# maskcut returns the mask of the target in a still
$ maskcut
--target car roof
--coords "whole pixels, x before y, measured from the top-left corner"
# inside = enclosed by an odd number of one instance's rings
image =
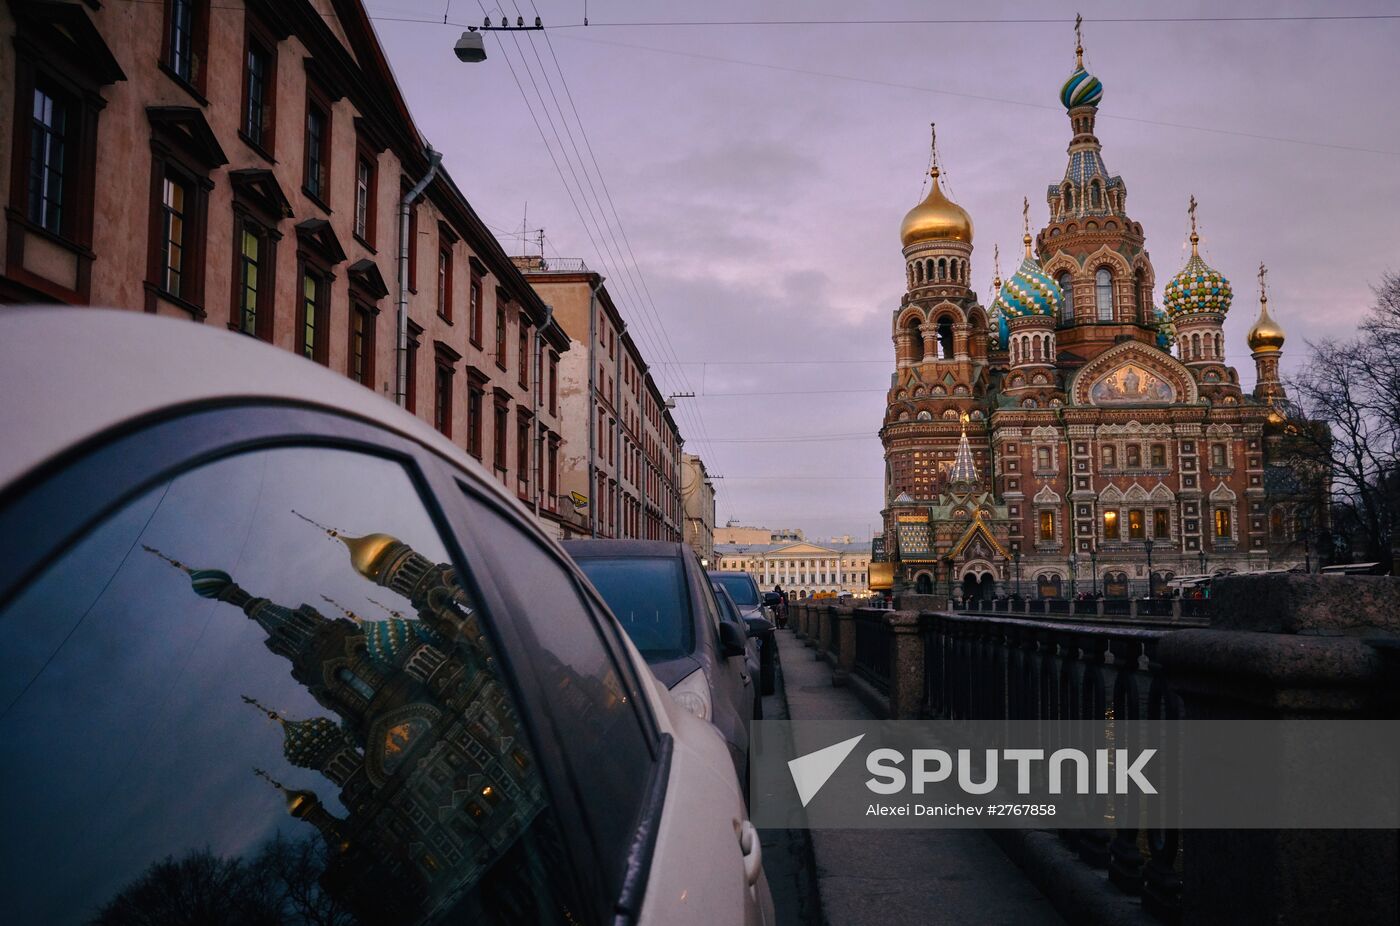
[[[209,325],[129,311],[39,306],[5,309],[0,315],[0,435],[0,487],[7,486],[74,447],[114,427],[188,407],[251,402],[274,402],[320,409],[372,423],[414,441],[475,476],[474,485],[511,504],[515,500],[464,451],[420,419],[367,388],[319,364],[253,338]]]
[[[715,577],[724,576],[742,576],[751,578],[750,574],[744,571],[726,570],[710,570],[708,574]]]
[[[589,538],[564,541],[562,545],[569,554],[578,558],[584,558],[602,556],[655,556],[671,557],[682,556],[690,548],[684,543],[672,541],[629,539],[600,539]]]

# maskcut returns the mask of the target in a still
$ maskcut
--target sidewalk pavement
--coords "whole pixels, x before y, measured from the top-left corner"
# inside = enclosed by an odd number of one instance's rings
[[[1065,923],[1048,901],[984,832],[970,829],[910,830],[812,830],[810,835],[823,920],[830,926],[894,926],[898,924],[948,923],[1029,926]],[[832,687],[830,666],[798,641],[791,630],[777,633],[782,685],[791,719],[875,719],[850,689]],[[781,923],[802,922],[787,916],[779,909]],[[764,704],[782,703],[782,696]]]

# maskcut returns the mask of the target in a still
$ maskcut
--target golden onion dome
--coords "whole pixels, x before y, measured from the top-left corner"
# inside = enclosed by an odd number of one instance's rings
[[[316,795],[312,792],[304,790],[283,790],[289,814],[294,817],[303,818],[309,815],[320,803]]]
[[[942,191],[939,181],[939,171],[936,166],[931,172],[933,182],[929,193],[923,201],[908,212],[903,220],[900,231],[902,243],[906,247],[914,243],[935,240],[955,240],[971,244],[973,236],[973,224],[969,214],[961,207],[947,198]]]
[[[353,568],[364,577],[374,580],[378,574],[379,560],[388,549],[401,543],[398,539],[383,533],[374,533],[358,538],[340,535],[339,538],[349,550]]]
[[[1285,341],[1285,333],[1281,326],[1272,318],[1268,312],[1266,299],[1261,299],[1261,305],[1259,317],[1249,331],[1247,337],[1247,341],[1251,350],[1255,352],[1276,352],[1280,351]]]

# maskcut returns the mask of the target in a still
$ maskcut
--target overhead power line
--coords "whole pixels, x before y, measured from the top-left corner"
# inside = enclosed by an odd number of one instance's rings
[[[946,25],[1033,25],[1048,24],[1063,25],[1075,22],[1071,17],[1052,17],[1048,18],[939,18],[736,20],[648,20],[577,23],[546,25],[546,29],[568,29],[602,27],[655,27],[784,26],[819,25],[827,26]],[[1319,14],[1315,15],[1134,17],[1097,17],[1083,21],[1100,24],[1230,23],[1395,20],[1400,18],[1400,14]]]

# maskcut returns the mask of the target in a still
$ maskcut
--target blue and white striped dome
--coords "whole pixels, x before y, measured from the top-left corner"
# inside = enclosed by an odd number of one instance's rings
[[[1013,275],[1003,286],[993,306],[1006,320],[1035,315],[1056,317],[1063,302],[1063,294],[1057,284],[1043,272],[1033,258],[1027,256]]]
[[[1090,74],[1080,64],[1064,83],[1060,92],[1060,100],[1067,110],[1082,106],[1097,106],[1103,97],[1103,85],[1097,78]]]

